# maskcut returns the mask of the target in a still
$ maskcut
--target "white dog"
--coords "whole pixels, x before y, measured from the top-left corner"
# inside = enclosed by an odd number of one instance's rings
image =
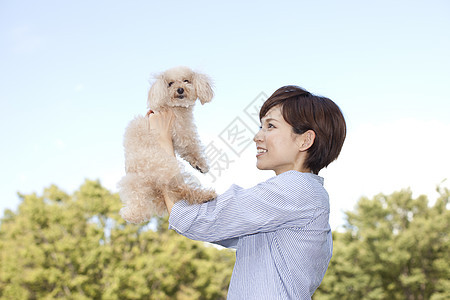
[[[158,135],[150,129],[148,116],[137,116],[127,127],[124,138],[126,176],[118,183],[120,196],[125,205],[120,212],[121,216],[126,220],[133,223],[140,223],[148,220],[155,214],[163,214],[166,210],[163,193],[166,190],[175,202],[183,199],[191,203],[200,203],[208,201],[216,197],[216,193],[212,190],[206,190],[197,185],[195,179],[187,173],[181,171],[181,166],[175,158],[167,154],[159,145],[157,141]],[[212,101],[213,95],[210,79],[204,74],[197,73],[186,67],[178,67],[166,71],[158,76],[149,91],[148,98],[149,113],[166,109],[172,110],[174,114],[172,133],[173,144],[175,152],[202,173],[208,172],[209,168],[193,120],[193,106],[198,98],[202,104]]]

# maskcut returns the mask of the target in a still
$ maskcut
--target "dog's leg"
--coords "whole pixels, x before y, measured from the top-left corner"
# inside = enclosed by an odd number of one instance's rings
[[[170,188],[170,193],[175,200],[178,201],[182,199],[186,201],[190,204],[198,204],[210,201],[216,197],[218,197],[214,190],[210,189],[203,189],[199,187],[184,183],[182,183],[177,185]]]
[[[207,160],[203,152],[203,150],[199,140],[193,141],[191,136],[191,143],[183,148],[181,149],[177,149],[178,154],[184,159],[188,162],[189,162],[192,167],[196,169],[202,173],[206,173],[209,171],[209,167],[207,163]]]
[[[144,179],[136,174],[130,173],[123,177],[118,184],[119,188],[119,195],[125,206],[119,211],[122,218],[131,223],[138,224],[150,220],[154,212],[155,207],[152,196],[152,190],[151,186],[148,186]]]
[[[198,136],[195,124],[192,122],[192,118],[179,118],[174,122],[173,141],[174,149],[179,156],[183,159],[190,163],[191,166],[196,169],[203,173],[207,173],[209,171],[209,167],[200,140]]]

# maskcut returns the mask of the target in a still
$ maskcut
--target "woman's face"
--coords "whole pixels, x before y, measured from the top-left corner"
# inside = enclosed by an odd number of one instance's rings
[[[292,126],[285,121],[282,115],[280,106],[275,106],[269,110],[265,116],[261,120],[261,128],[254,138],[257,148],[257,168],[261,170],[273,170],[277,175],[290,170],[294,170],[302,172],[309,172],[309,170],[303,168],[303,164],[306,157],[306,152],[300,150],[303,142],[304,137],[293,132]]]

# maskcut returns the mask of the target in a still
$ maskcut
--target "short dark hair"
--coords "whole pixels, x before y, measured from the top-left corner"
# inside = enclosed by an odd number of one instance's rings
[[[313,130],[316,135],[313,145],[307,150],[308,156],[305,162],[305,167],[309,168],[316,175],[322,168],[326,167],[339,156],[341,150],[346,136],[346,123],[341,110],[333,101],[325,97],[315,95],[297,86],[289,85],[280,88],[273,93],[265,102],[260,110],[260,120],[264,117],[271,108],[279,105],[284,119],[289,124],[293,127],[293,132],[297,134],[302,134],[309,130]]]

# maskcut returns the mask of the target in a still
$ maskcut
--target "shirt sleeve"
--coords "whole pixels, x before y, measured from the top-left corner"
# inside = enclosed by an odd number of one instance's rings
[[[303,176],[287,176],[283,173],[253,187],[248,189],[244,189],[236,185],[232,185],[227,191],[211,201],[202,204],[190,205],[185,201],[176,202],[169,217],[169,229],[173,229],[179,233],[191,239],[212,242],[226,246],[236,246],[238,237],[261,232],[268,232],[289,227],[303,227],[312,219],[320,201],[315,201],[320,193],[316,193],[316,189],[323,189],[322,185],[312,182]]]

